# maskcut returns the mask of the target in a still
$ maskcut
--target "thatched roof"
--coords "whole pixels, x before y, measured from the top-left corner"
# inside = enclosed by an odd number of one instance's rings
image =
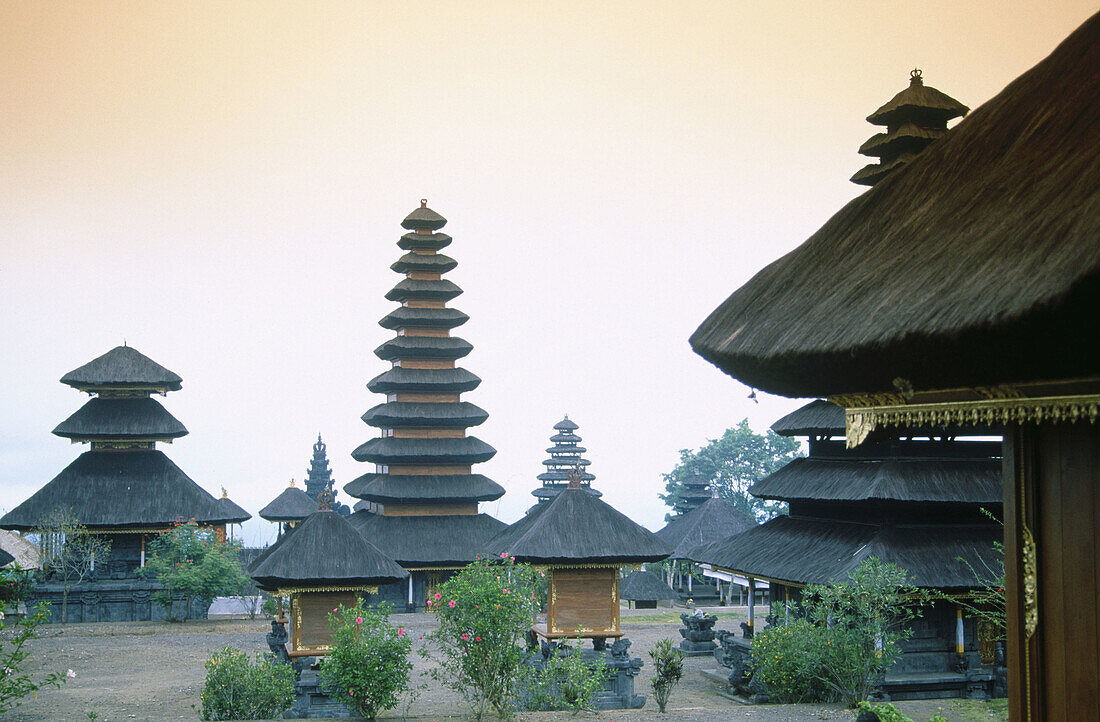
[[[473,348],[472,344],[458,337],[398,336],[388,340],[375,349],[374,353],[381,359],[389,361],[400,358],[414,357],[419,358],[439,358],[456,359],[461,358],[469,354]]]
[[[397,273],[406,273],[415,271],[439,273],[444,273],[454,269],[458,265],[456,260],[443,254],[426,254],[409,252],[405,254],[396,262],[389,267]]]
[[[843,436],[845,432],[845,421],[843,408],[829,401],[819,399],[813,401],[781,418],[771,426],[771,430],[777,434],[785,436]]]
[[[372,472],[359,477],[344,486],[344,491],[351,496],[380,503],[401,502],[419,502],[423,503],[467,501],[490,501],[500,498],[505,492],[503,487],[481,474],[457,475],[401,475],[381,474]]]
[[[194,482],[162,452],[155,450],[136,450],[123,452],[89,451],[84,453],[28,499],[0,519],[0,528],[31,531],[52,513],[71,510],[79,523],[90,528],[166,526],[177,521],[193,519],[201,523],[220,524],[229,521],[216,499]]]
[[[470,371],[461,368],[447,369],[421,369],[394,367],[373,378],[367,385],[368,389],[374,393],[421,392],[458,393],[471,391],[481,383],[481,379]]]
[[[38,569],[41,565],[41,551],[37,546],[16,532],[0,529],[0,548],[9,555],[24,569]]]
[[[400,302],[410,299],[446,301],[454,298],[462,293],[462,289],[451,281],[446,279],[432,280],[425,280],[405,278],[398,282],[384,297],[388,300]]]
[[[82,390],[106,386],[162,389],[166,391],[173,391],[181,389],[182,379],[178,375],[158,364],[131,347],[119,346],[76,369],[65,374],[59,381],[75,388]]]
[[[455,328],[469,321],[468,315],[456,309],[450,308],[435,309],[431,308],[411,308],[402,306],[391,311],[378,322],[381,327],[392,330],[407,327]]]
[[[621,581],[619,586],[621,599],[631,601],[655,601],[676,599],[677,595],[668,585],[651,572],[638,570],[632,572]]]
[[[259,517],[272,522],[279,522],[298,521],[318,510],[318,502],[314,500],[301,488],[289,486],[259,512]]]
[[[541,499],[551,499],[557,496],[567,485],[567,482],[557,483],[552,482],[537,488],[531,492],[534,497]],[[597,497],[602,497],[602,492],[595,489],[585,482],[584,475],[580,476],[581,488],[587,492]]]
[[[417,231],[420,230],[435,231],[441,228],[446,224],[447,220],[439,214],[426,206],[426,199],[421,199],[421,206],[413,211],[403,220],[401,224],[404,229]]]
[[[479,407],[469,402],[440,403],[416,402],[386,402],[373,407],[362,415],[362,420],[370,426],[385,428],[397,426],[421,426],[465,428],[482,424],[488,417],[488,413]]]
[[[995,524],[973,525],[883,526],[780,516],[745,532],[692,551],[691,559],[745,575],[799,584],[820,583],[842,580],[869,556],[899,566],[908,571],[914,584],[929,588],[969,588],[977,583],[969,569],[959,558],[966,560],[978,571],[997,561],[994,545],[1003,536],[1001,527]]]
[[[732,535],[740,533],[757,525],[757,521],[749,515],[737,509],[731,503],[716,497],[709,497],[702,504],[688,512],[669,521],[667,525],[655,534],[672,549],[671,559],[691,559],[689,553],[699,546],[724,539]]]
[[[252,515],[245,510],[226,496],[215,499],[225,515],[227,523],[242,523],[250,519]]]
[[[493,447],[477,438],[468,436],[460,438],[423,438],[379,437],[371,439],[358,447],[352,453],[352,459],[379,464],[432,463],[472,464],[487,461],[495,455],[496,451]]]
[[[1002,502],[1002,463],[999,459],[828,459],[810,457],[796,459],[750,487],[749,493],[762,499],[852,501],[885,500],[912,502],[944,502],[978,504],[998,504]]]
[[[767,267],[719,306],[690,338],[695,351],[750,386],[791,397],[894,391],[899,377],[916,389],[968,388],[1039,379],[1064,379],[1094,376],[1100,368],[1100,345],[1081,343],[1096,334],[1095,310],[1100,306],[1100,94],[1100,15],[1094,15],[1045,59],[975,111],[907,165],[846,206],[797,249]]]
[[[249,573],[260,587],[271,591],[281,587],[326,586],[370,586],[394,583],[408,577],[408,573],[360,535],[345,518],[330,509],[313,513],[300,522],[291,533],[284,536],[256,559],[249,568]]]
[[[573,431],[579,428],[577,424],[569,419],[567,415],[562,419],[563,420],[555,424],[553,428],[560,431]]]
[[[555,564],[574,562],[617,562],[626,563],[658,561],[669,556],[670,548],[653,534],[593,495],[580,488],[566,488],[541,510],[527,515],[503,531],[488,544],[489,552],[495,554],[506,552],[524,562]]]
[[[53,430],[54,435],[76,440],[136,438],[147,439],[173,439],[187,435],[187,429],[156,400],[148,397],[130,398],[108,398],[91,399]]]
[[[15,557],[10,554],[6,551],[0,547],[0,568],[6,567],[10,564],[15,561]]]
[[[868,122],[876,125],[891,126],[899,125],[903,120],[917,119],[939,124],[964,115],[970,111],[968,107],[933,87],[924,85],[919,69],[911,74],[910,85],[896,95],[866,118]]]
[[[486,514],[435,516],[383,516],[365,511],[357,511],[347,519],[364,537],[387,555],[404,566],[435,566],[464,565],[475,560],[479,554],[484,554],[487,541],[506,527],[503,523]]]
[[[444,233],[440,233],[422,234],[413,232],[402,235],[397,244],[401,249],[409,251],[415,250],[436,251],[445,247],[451,243],[453,239],[448,235]]]

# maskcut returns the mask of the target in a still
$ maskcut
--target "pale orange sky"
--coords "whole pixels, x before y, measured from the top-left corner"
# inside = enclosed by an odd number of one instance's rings
[[[485,380],[468,398],[491,413],[473,433],[500,451],[481,471],[505,485],[508,495],[483,509],[511,522],[529,505],[552,426],[567,411],[578,423],[606,500],[654,529],[666,510],[655,498],[681,447],[696,447],[747,415],[760,431],[799,402],[772,398],[754,406],[743,388],[691,353],[686,338],[711,309],[762,266],[801,242],[861,189],[846,180],[867,161],[855,151],[875,130],[863,118],[905,86],[911,67],[922,67],[926,82],[974,108],[1041,59],[1093,11],[1094,3],[822,2],[777,9],[767,2],[452,2],[174,2],[48,3],[0,2],[0,323],[7,346],[0,362],[0,508],[10,509],[55,475],[79,452],[48,432],[84,401],[56,378],[125,340],[184,377],[184,388],[165,404],[193,432],[166,451],[212,493],[222,485],[252,513],[304,472],[315,433],[324,434],[339,487],[368,470],[347,455],[373,433],[357,417],[378,401],[364,387],[385,366],[369,352],[390,334],[375,324],[392,306],[382,296],[399,278],[387,268],[398,256],[399,221],[425,196],[450,222],[458,268],[449,276],[467,291],[452,303],[473,318],[457,332],[476,348],[463,365]]]

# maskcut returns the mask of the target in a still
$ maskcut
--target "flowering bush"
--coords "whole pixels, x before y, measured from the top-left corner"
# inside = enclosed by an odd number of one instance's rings
[[[603,689],[612,672],[600,659],[586,659],[581,647],[582,640],[577,639],[575,648],[560,645],[555,652],[544,663],[523,665],[520,679],[518,696],[527,710],[554,710],[569,709],[575,712],[590,709],[595,695]]]
[[[26,641],[37,638],[37,627],[49,619],[48,605],[43,603],[21,619],[5,633],[4,603],[0,601],[0,714],[20,706],[23,698],[30,694],[37,695],[37,690],[44,686],[60,687],[68,679],[76,676],[71,669],[66,673],[52,672],[39,679],[35,679],[28,673],[21,669],[21,664],[30,654],[25,648]]]
[[[407,690],[412,663],[407,659],[411,648],[410,639],[403,628],[395,627],[388,620],[390,609],[388,604],[383,603],[373,608],[345,608],[341,605],[329,615],[329,624],[333,631],[330,653],[322,659],[319,674],[329,695],[352,709],[359,716],[373,720],[379,711],[395,707],[401,694]]]
[[[491,708],[499,717],[512,714],[518,672],[525,655],[523,639],[531,627],[538,603],[534,571],[527,565],[516,564],[513,558],[503,555],[496,559],[478,559],[439,587],[430,608],[439,614],[440,627],[430,635],[444,658],[440,669],[433,670],[433,677],[465,696],[478,720]]]
[[[165,607],[169,621],[186,621],[192,602],[198,600],[208,604],[217,596],[234,594],[250,581],[240,566],[239,550],[240,542],[233,540],[219,541],[211,527],[200,527],[193,519],[185,523],[177,524],[151,542],[151,554],[141,573],[155,576],[164,588],[154,593],[153,600]]]
[[[16,562],[10,567],[0,569],[0,605],[6,602],[12,607],[17,603],[25,600],[32,590],[34,585],[33,572],[28,570],[23,570]]]
[[[272,660],[270,656],[258,654],[254,663],[250,663],[245,653],[229,646],[211,656],[205,665],[207,672],[204,688],[201,694],[203,720],[227,720],[268,719],[277,717],[291,704],[294,694],[294,672],[289,664]]]

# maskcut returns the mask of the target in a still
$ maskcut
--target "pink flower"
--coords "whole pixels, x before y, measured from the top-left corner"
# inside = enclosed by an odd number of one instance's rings
[[[432,600],[428,600],[427,602],[427,606],[429,606],[429,607],[433,605],[433,601]]]
[[[354,690],[349,690],[349,696],[354,696]]]
[[[481,642],[482,640],[483,639],[479,636],[475,637],[475,639],[476,641]]]
[[[503,552],[500,554],[500,558],[503,559],[507,558],[508,556],[507,552]]]
[[[502,590],[503,592],[503,594],[508,594],[509,592],[510,591],[506,588]]]
[[[361,625],[363,621],[363,618],[360,616],[356,618],[356,623],[359,625]]]
[[[406,634],[404,629],[403,628],[399,628],[398,632],[398,636],[400,637],[405,635]]]
[[[515,562],[515,558],[514,556],[510,558],[510,561],[514,563]]]
[[[76,674],[72,669],[68,669],[66,672],[66,678],[75,678]]]
[[[543,577],[545,577],[545,572],[540,572],[540,576]]]
[[[460,636],[463,641],[467,641],[469,638],[469,637],[468,633],[464,633]]]
[[[441,599],[441,593],[436,592],[434,596],[434,599],[437,600],[437,601]]]
[[[475,604],[475,609],[479,609],[479,605]]]
[[[334,613],[336,613],[338,611],[337,608],[333,608],[332,611]]]
[[[456,604],[455,600],[451,600],[447,603],[450,608],[454,608],[456,605]]]

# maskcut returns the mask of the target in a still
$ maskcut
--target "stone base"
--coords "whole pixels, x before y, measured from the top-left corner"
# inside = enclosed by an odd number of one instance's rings
[[[595,694],[591,708],[598,711],[624,709],[641,709],[644,705],[647,697],[634,693],[634,679],[638,674],[643,664],[641,658],[631,658],[627,652],[631,643],[625,637],[602,649],[582,649],[585,660],[597,664],[601,662],[611,670],[611,676],[605,683],[604,688]],[[550,655],[561,653],[555,643],[542,642],[541,647],[542,655],[536,654],[526,663],[543,670]]]
[[[332,699],[321,691],[321,681],[316,669],[317,657],[302,657],[292,662],[296,673],[295,690],[295,698],[290,708],[284,712],[283,717],[287,719],[343,718],[349,718],[353,716],[351,712],[345,705]]]
[[[50,622],[65,622],[69,623],[92,622],[160,621],[168,619],[165,607],[151,600],[153,593],[163,588],[158,582],[141,578],[114,579],[110,578],[84,582],[70,588],[63,621],[64,590],[62,585],[50,582],[36,585],[27,601],[28,608],[32,608],[40,602],[47,602],[50,606]],[[206,619],[209,605],[195,600],[188,609],[188,619]]]
[[[713,655],[717,645],[714,641],[695,642],[685,639],[679,644],[679,649],[683,656],[687,657],[704,656],[708,656]]]

